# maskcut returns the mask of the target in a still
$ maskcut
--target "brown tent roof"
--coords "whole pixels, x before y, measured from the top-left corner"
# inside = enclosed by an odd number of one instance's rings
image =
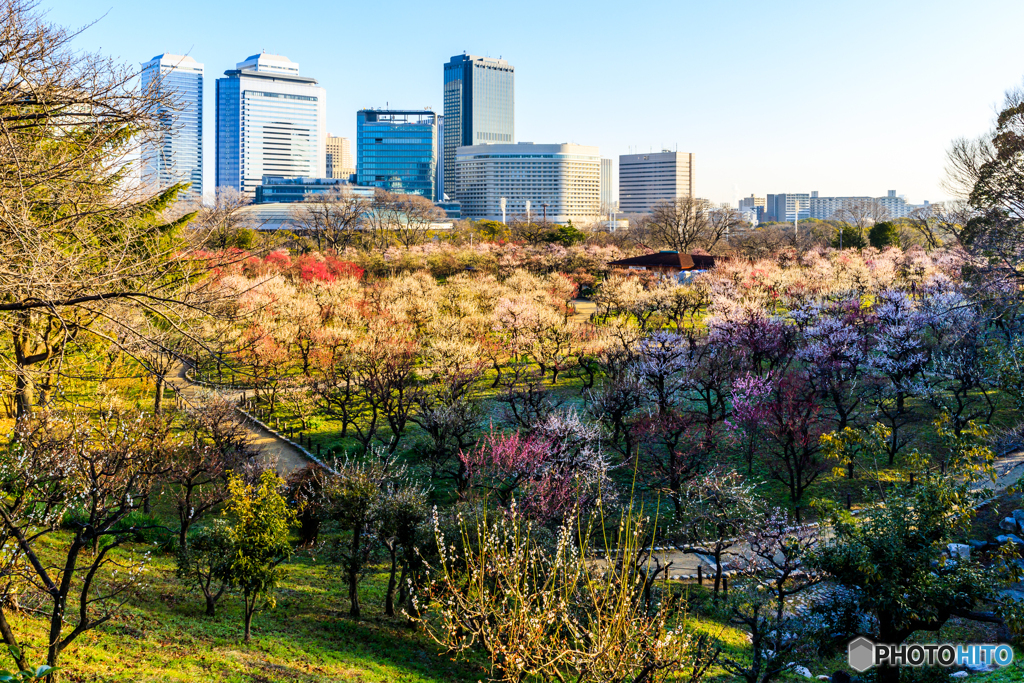
[[[714,267],[715,263],[714,257],[709,255],[694,255],[669,251],[660,252],[609,262],[610,266],[633,267],[675,267],[685,271],[690,269],[705,270]]]

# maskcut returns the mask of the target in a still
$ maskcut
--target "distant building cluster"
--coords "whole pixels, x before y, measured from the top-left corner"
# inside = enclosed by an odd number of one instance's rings
[[[737,208],[746,221],[752,225],[764,222],[791,222],[810,218],[824,220],[836,219],[851,222],[875,222],[908,217],[914,210],[930,205],[927,201],[920,205],[908,204],[903,196],[898,196],[895,190],[889,190],[884,197],[858,196],[841,196],[821,197],[818,192],[769,194],[764,197],[751,196],[740,199]]]
[[[432,200],[452,218],[586,223],[624,213],[649,213],[658,202],[693,195],[693,154],[673,152],[619,157],[617,200],[613,195],[614,162],[595,147],[575,144],[533,144],[515,140],[515,69],[507,60],[464,54],[455,56],[443,65],[443,116],[429,109],[368,108],[357,111],[355,141],[326,133],[326,91],[315,79],[300,74],[299,65],[284,56],[262,53],[248,57],[216,80],[215,188],[232,188],[262,205],[302,201],[306,196],[345,186],[369,194],[378,188],[397,193],[416,194]],[[147,142],[143,159],[148,181],[161,187],[190,182],[189,197],[199,200],[203,194],[202,120],[203,65],[186,56],[163,54],[143,65],[143,84],[177,103],[163,132]]]
[[[597,147],[574,144],[535,144],[515,140],[515,69],[507,60],[460,54],[443,64],[443,115],[428,109],[365,108],[356,112],[355,153],[351,140],[326,133],[326,90],[285,56],[262,53],[248,57],[216,80],[215,187],[233,188],[258,203],[275,204],[300,201],[307,195],[345,186],[370,194],[378,189],[422,196],[434,202],[453,218],[588,223],[650,213],[658,203],[694,197],[695,154],[670,150],[618,156],[618,198],[613,197],[614,161],[601,156]],[[142,65],[142,86],[173,101],[159,115],[165,127],[144,143],[142,161],[146,180],[162,188],[188,182],[190,199],[203,197],[203,65],[188,56],[163,54]],[[818,192],[769,194],[740,199],[737,209],[746,223],[787,222],[810,218],[872,221],[903,218],[917,208],[891,190],[884,196],[819,196]]]

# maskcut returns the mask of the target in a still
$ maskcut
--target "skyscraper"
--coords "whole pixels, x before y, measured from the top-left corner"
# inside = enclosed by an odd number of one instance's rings
[[[355,171],[355,166],[352,155],[349,138],[332,136],[328,133],[325,144],[326,154],[326,178],[341,179],[347,180]]]
[[[437,118],[437,142],[435,155],[436,157],[436,187],[437,201],[445,201],[444,174],[444,116],[440,114]]]
[[[675,152],[663,149],[661,153],[620,155],[619,160],[619,212],[634,214],[650,213],[657,203],[685,197],[693,197],[694,154]]]
[[[455,154],[458,147],[490,143],[515,143],[514,124],[514,68],[507,61],[464,54],[452,57],[444,66],[444,149],[443,160],[445,176],[444,191],[454,199],[459,199],[459,189],[456,174]]]
[[[602,212],[612,212],[612,184],[613,160],[609,158],[601,158],[601,171],[600,202]]]
[[[217,80],[216,140],[217,152],[216,187],[234,187],[251,197],[265,174],[286,178],[307,177],[321,178],[326,174],[325,129],[326,95],[315,79],[299,76],[299,65],[282,56],[263,53],[255,55],[236,65],[236,69],[225,71],[225,77]]]
[[[359,110],[357,114],[357,144],[356,181],[358,185],[378,187],[395,192],[420,195],[434,201],[436,197],[436,150],[437,114],[428,110]]]
[[[166,104],[161,104],[158,114],[162,129],[158,134],[144,142],[142,152],[143,180],[163,190],[177,183],[190,183],[189,190],[178,196],[201,200],[203,189],[203,152],[202,139],[204,66],[188,56],[161,54],[142,65],[141,82],[143,89],[159,97],[167,97]]]

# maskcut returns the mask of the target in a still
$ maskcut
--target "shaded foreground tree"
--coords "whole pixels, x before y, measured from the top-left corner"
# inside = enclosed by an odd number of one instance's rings
[[[806,562],[817,543],[817,529],[793,526],[793,522],[782,510],[776,509],[760,520],[760,524],[746,533],[748,548],[737,561],[741,574],[729,606],[729,621],[749,631],[751,647],[748,655],[742,658],[723,656],[720,662],[728,672],[741,677],[747,683],[768,683],[801,663],[801,655],[806,656],[811,646],[806,620],[793,611],[787,603],[795,596],[821,581],[821,576],[806,572]]]
[[[200,528],[190,535],[188,545],[179,547],[176,558],[176,576],[189,590],[201,592],[205,601],[205,615],[213,618],[216,614],[216,605],[228,588],[227,576],[233,559],[230,529],[223,524],[223,520],[217,520],[212,527]]]
[[[43,365],[59,368],[66,348],[103,325],[120,325],[111,311],[114,304],[142,306],[173,323],[185,307],[201,304],[196,285],[199,269],[191,257],[202,238],[201,231],[183,231],[192,213],[165,220],[165,211],[183,186],[177,185],[156,193],[131,180],[134,166],[129,157],[143,137],[160,131],[159,110],[169,103],[137,88],[133,69],[72,48],[75,33],[46,22],[33,0],[1,0],[0,5],[0,167],[7,170],[0,173],[0,331],[10,342],[0,355],[5,371],[13,375],[18,415],[25,415],[34,409],[37,368]]]
[[[947,170],[946,189],[966,204],[956,217],[960,225],[950,226],[962,245],[985,266],[988,273],[998,278],[1011,278],[1019,283],[1024,276],[1022,267],[1024,251],[1024,142],[1024,88],[1019,87],[1006,93],[1002,109],[998,114],[992,131],[975,140],[955,139],[947,156]]]
[[[136,414],[114,414],[103,417],[89,426],[84,419],[74,415],[39,414],[39,418],[20,420],[8,445],[0,453],[0,487],[6,493],[0,503],[0,573],[4,578],[0,608],[0,636],[16,656],[18,667],[26,668],[21,642],[7,617],[20,602],[46,615],[46,664],[56,666],[62,653],[78,636],[107,622],[128,598],[144,567],[144,561],[118,549],[139,530],[124,522],[130,513],[139,509],[151,483],[165,433],[164,422]],[[70,530],[70,535],[54,535],[61,527]]]
[[[961,442],[956,446],[945,476],[923,477],[921,461],[914,464],[920,475],[915,487],[901,482],[887,492],[884,505],[876,507],[867,519],[857,520],[840,506],[830,502],[821,506],[835,536],[812,556],[811,563],[843,584],[858,589],[860,608],[877,618],[877,633],[872,634],[876,642],[900,644],[918,630],[937,631],[954,615],[969,620],[999,623],[1003,620],[996,612],[979,610],[979,602],[994,603],[999,581],[994,569],[982,566],[976,559],[943,560],[939,554],[969,528],[978,496],[972,489],[972,485],[992,475],[990,450]],[[879,668],[877,678],[880,683],[896,683],[899,679],[898,668]]]

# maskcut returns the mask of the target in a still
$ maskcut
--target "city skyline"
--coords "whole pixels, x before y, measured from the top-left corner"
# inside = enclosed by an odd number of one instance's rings
[[[912,203],[940,200],[945,151],[953,138],[986,132],[1004,91],[1021,83],[1024,49],[1011,35],[1024,9],[995,2],[979,2],[978,12],[964,16],[952,2],[857,5],[857,12],[800,2],[765,8],[747,1],[717,8],[691,3],[652,6],[624,14],[610,4],[596,4],[582,17],[570,9],[527,2],[508,20],[486,6],[475,12],[432,12],[415,2],[390,5],[388,27],[344,34],[346,56],[373,51],[375,58],[355,68],[334,50],[338,25],[367,26],[373,10],[367,6],[324,7],[311,22],[308,14],[280,15],[268,22],[257,1],[244,14],[228,3],[213,5],[184,0],[173,13],[125,0],[64,0],[43,4],[51,21],[81,26],[97,21],[74,40],[76,46],[138,65],[163,51],[188,55],[206,64],[208,76],[223,73],[241,56],[265,49],[294,59],[329,92],[328,131],[354,140],[354,112],[371,107],[443,110],[441,64],[460,52],[505,58],[517,69],[516,140],[571,142],[597,146],[605,157],[670,148],[695,152],[702,162],[694,194],[731,205],[744,196],[813,186],[826,195],[877,195],[898,186]],[[622,46],[642,45],[642,59],[623,58],[608,48],[621,42]],[[683,26],[723,25],[732,26],[722,31],[694,31],[681,41],[676,35]],[[545,26],[573,25],[573,32],[537,31],[531,16],[545,16]],[[776,76],[797,72],[802,89],[777,87]],[[206,157],[212,161],[213,122],[206,116]],[[205,109],[213,109],[213,88],[206,88]],[[209,162],[205,178],[208,191],[214,184]],[[387,50],[372,49],[384,38]]]

